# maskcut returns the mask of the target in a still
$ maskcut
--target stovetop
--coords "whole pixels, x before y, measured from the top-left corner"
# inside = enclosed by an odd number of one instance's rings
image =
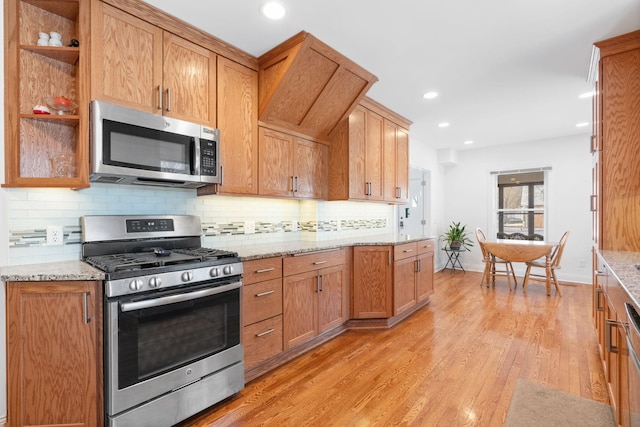
[[[170,250],[157,247],[145,252],[121,253],[85,257],[84,261],[97,268],[107,273],[121,277],[123,272],[133,272],[133,274],[147,274],[146,269],[159,269],[169,271],[174,271],[181,268],[197,268],[223,264],[237,261],[237,253],[218,249],[202,248],[174,249]],[[177,268],[163,269],[163,267],[179,267]]]

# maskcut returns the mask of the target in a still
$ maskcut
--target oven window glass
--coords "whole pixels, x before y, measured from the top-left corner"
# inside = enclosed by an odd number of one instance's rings
[[[119,388],[124,388],[220,352],[239,344],[240,340],[240,289],[236,289],[219,294],[189,301],[126,312],[119,312],[118,349],[118,366]]]
[[[194,139],[187,136],[121,123],[103,120],[104,132],[103,157],[105,163],[111,165],[148,170],[174,173],[191,174],[191,145]]]

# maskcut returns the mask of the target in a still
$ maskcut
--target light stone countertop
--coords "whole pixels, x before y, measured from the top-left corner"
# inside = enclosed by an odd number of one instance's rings
[[[246,261],[277,256],[285,256],[317,251],[336,249],[353,246],[367,246],[396,245],[428,239],[436,239],[432,236],[414,236],[390,234],[323,241],[304,241],[278,242],[256,245],[245,245],[231,246],[227,249],[237,252],[242,261]]]
[[[79,260],[66,261],[36,264],[32,264],[0,267],[0,281],[62,281],[85,280],[104,280],[105,276],[103,272]]]
[[[624,288],[636,307],[640,308],[640,271],[636,267],[640,262],[640,252],[628,252],[620,251],[602,250],[598,252],[602,256],[614,275]]]
[[[395,245],[428,239],[434,239],[434,237],[422,236],[392,235],[391,234],[366,237],[360,237],[319,242],[315,241],[304,241],[278,242],[256,245],[241,245],[227,248],[238,253],[242,261],[246,261],[277,256],[284,256],[324,250],[336,249],[351,246],[374,245]],[[58,281],[81,280],[105,280],[105,273],[79,260],[57,262],[0,267],[0,281]]]

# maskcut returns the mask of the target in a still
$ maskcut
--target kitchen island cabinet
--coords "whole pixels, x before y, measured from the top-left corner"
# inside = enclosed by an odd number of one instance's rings
[[[90,427],[102,425],[102,309],[101,282],[89,281],[78,281],[54,282],[7,282],[8,426],[52,426],[69,425]]]
[[[114,103],[135,109],[197,123],[212,127],[216,127],[216,54],[202,47],[128,13],[97,0],[93,0],[91,26],[92,57],[91,90],[92,98]]]

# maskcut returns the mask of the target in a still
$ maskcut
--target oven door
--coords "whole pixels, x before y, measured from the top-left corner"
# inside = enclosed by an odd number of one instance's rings
[[[241,278],[205,283],[187,288],[110,300],[106,302],[105,336],[106,408],[108,415],[112,416],[149,400],[196,382],[213,373],[235,364],[242,363],[243,351],[240,342],[240,298]]]

